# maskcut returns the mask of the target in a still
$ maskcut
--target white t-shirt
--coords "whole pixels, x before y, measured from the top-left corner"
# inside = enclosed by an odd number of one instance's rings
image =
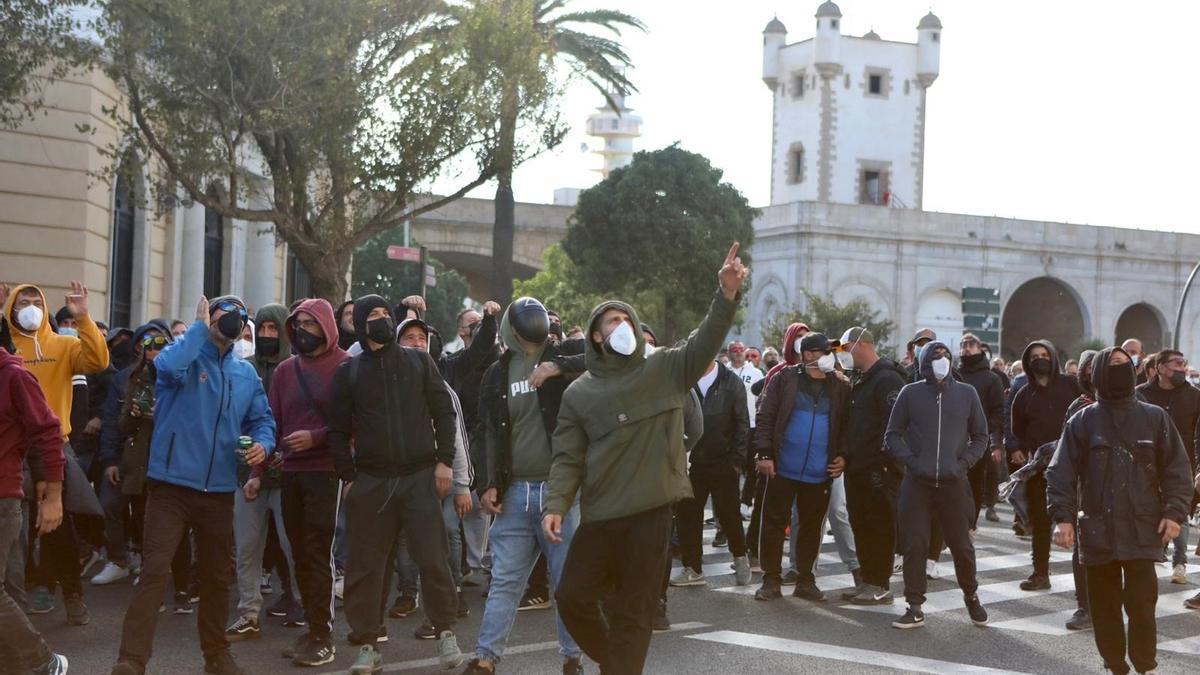
[[[756,397],[751,392],[751,386],[764,378],[763,373],[747,360],[741,368],[736,368],[731,365],[729,367],[732,373],[743,381],[746,388],[750,427],[751,429],[755,428],[756,416]]]
[[[702,376],[697,383],[700,393],[702,398],[706,398],[710,389],[711,389],[719,372],[719,367],[713,367],[710,372]]]

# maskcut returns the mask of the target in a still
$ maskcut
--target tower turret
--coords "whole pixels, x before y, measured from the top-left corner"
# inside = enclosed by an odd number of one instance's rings
[[[942,31],[942,24],[939,18],[930,12],[921,19],[917,27],[918,31],[918,63],[917,76],[922,86],[928,88],[937,78],[939,74],[940,52],[940,38]]]
[[[785,25],[775,17],[767,25],[763,32],[763,54],[762,77],[765,84],[772,90],[776,88],[778,80],[778,69],[779,49],[785,45],[787,30]]]
[[[839,58],[841,37],[840,26],[842,14],[840,8],[833,2],[828,0],[819,6],[815,14],[817,24],[814,42],[814,65],[822,77],[829,78],[841,71],[841,66]]]
[[[606,179],[613,170],[629,165],[632,160],[634,139],[641,135],[642,118],[625,105],[624,95],[614,92],[611,97],[616,104],[617,110],[607,105],[601,107],[587,119],[587,134],[604,139],[603,149],[593,151],[603,157],[603,166],[598,170]]]

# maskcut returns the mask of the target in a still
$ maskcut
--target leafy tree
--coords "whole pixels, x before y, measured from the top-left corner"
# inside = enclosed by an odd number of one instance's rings
[[[706,312],[716,285],[713,274],[735,240],[742,242],[741,257],[746,261],[753,236],[752,222],[757,212],[734,186],[721,181],[723,173],[704,157],[673,145],[657,151],[637,153],[629,166],[614,171],[609,177],[582,193],[562,246],[575,267],[574,285],[593,293],[619,297],[633,302],[644,319],[651,322],[663,343],[686,337]]]
[[[792,323],[803,322],[814,331],[823,333],[831,339],[838,339],[849,327],[865,326],[875,338],[877,345],[886,345],[896,326],[891,320],[880,317],[880,312],[872,309],[864,300],[856,299],[841,306],[826,298],[805,292],[807,311],[796,310],[779,314],[766,322],[762,330],[763,344],[782,349],[787,327]]]
[[[126,107],[108,111],[121,132],[157,158],[189,198],[227,217],[272,225],[312,277],[314,294],[336,302],[345,297],[351,255],[366,240],[457,198],[495,174],[492,133],[499,104],[462,56],[461,34],[432,44],[417,38],[444,19],[435,0],[238,0],[108,0],[97,30],[104,40],[106,70],[127,93]],[[460,187],[443,198],[420,196],[424,185],[452,168],[462,170]]]
[[[543,254],[544,268],[528,280],[515,282],[513,288],[514,297],[530,296],[541,300],[548,309],[555,311],[560,315],[565,329],[576,325],[585,327],[591,312],[604,298],[600,295],[582,289],[576,285],[577,273],[573,264],[562,248],[561,244],[555,244],[545,250]]]
[[[523,160],[560,143],[565,134],[554,107],[553,74],[561,64],[599,90],[613,110],[619,109],[612,94],[624,95],[636,90],[623,71],[632,64],[622,45],[615,40],[593,34],[598,28],[618,36],[623,29],[644,30],[644,25],[633,16],[613,10],[564,11],[571,0],[464,0],[448,3],[443,10],[449,19],[447,26],[435,29],[431,34],[436,39],[459,33],[472,69],[484,72],[483,85],[497,97],[499,114],[495,131],[497,143],[494,158],[497,182],[493,236],[492,286],[497,301],[506,306],[513,283],[512,267],[515,207],[512,184],[514,167]]]
[[[418,264],[387,259],[386,250],[389,245],[402,245],[404,232],[398,228],[381,233],[364,243],[355,251],[353,259],[351,288],[353,297],[374,293],[382,296],[394,304],[408,296],[420,294],[423,272]],[[428,260],[434,267],[437,275],[437,285],[426,289],[427,321],[437,329],[446,342],[453,341],[457,332],[457,315],[469,293],[469,284],[461,274],[431,256]]]
[[[0,5],[0,128],[13,128],[30,117],[42,104],[42,91],[47,78],[62,78],[74,66],[82,62],[88,52],[87,43],[74,37],[81,26],[73,10],[89,4],[88,0],[4,0]]]

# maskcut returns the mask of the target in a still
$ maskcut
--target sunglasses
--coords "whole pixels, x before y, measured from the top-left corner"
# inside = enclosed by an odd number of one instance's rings
[[[167,338],[162,336],[147,336],[142,339],[142,345],[144,349],[148,349],[154,347],[161,349],[166,346],[169,342]]]

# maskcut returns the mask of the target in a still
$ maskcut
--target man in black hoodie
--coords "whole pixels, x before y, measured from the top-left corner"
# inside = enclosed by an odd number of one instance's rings
[[[1009,461],[1012,467],[1018,468],[1033,458],[1038,448],[1045,444],[1057,441],[1061,434],[1066,412],[1080,393],[1075,379],[1060,372],[1058,352],[1049,340],[1035,340],[1028,345],[1022,356],[1023,369],[1029,381],[1014,397],[1011,409],[1012,431],[1018,447],[1010,453]],[[1024,591],[1049,590],[1050,522],[1046,508],[1046,483],[1044,474],[1030,478],[1027,484],[1029,511],[1028,527],[1032,528],[1032,558],[1033,570],[1031,576],[1020,585]]]
[[[1055,524],[1054,540],[1060,547],[1071,549],[1076,537],[1075,519],[1078,512],[1079,555],[1087,570],[1087,584],[1096,644],[1106,669],[1120,675],[1130,672],[1125,653],[1140,674],[1156,670],[1156,607],[1158,590],[1155,562],[1161,558],[1163,547],[1180,534],[1180,525],[1185,521],[1193,492],[1189,461],[1184,445],[1166,410],[1137,400],[1134,394],[1136,375],[1130,359],[1123,349],[1112,347],[1101,351],[1094,361],[1092,377],[1098,397],[1096,405],[1087,406],[1068,421],[1047,471],[1049,508]],[[1129,618],[1127,642],[1122,608]]]
[[[896,400],[885,436],[889,454],[906,466],[906,474],[900,487],[899,516],[903,538],[905,595],[909,608],[903,617],[893,622],[893,627],[904,630],[924,626],[923,605],[927,583],[924,562],[928,551],[932,518],[936,517],[953,557],[957,579],[972,622],[979,627],[987,624],[987,614],[977,596],[975,550],[969,533],[971,497],[966,484],[968,471],[984,453],[988,439],[986,418],[975,389],[950,377],[950,352],[942,342],[932,341],[922,351],[918,369],[924,380],[905,385]]]
[[[354,301],[354,324],[364,352],[339,366],[332,388],[329,441],[336,472],[346,486],[344,496],[347,519],[348,568],[346,572],[344,600],[353,641],[363,645],[351,673],[376,673],[382,661],[377,642],[383,622],[382,594],[387,559],[402,529],[408,532],[407,542],[418,566],[427,612],[438,634],[440,662],[445,669],[459,666],[463,659],[452,630],[459,601],[447,563],[448,545],[440,501],[451,491],[457,416],[450,394],[428,352],[400,347],[396,342],[396,324],[386,300],[371,294]]]
[[[990,368],[980,340],[973,334],[967,333],[960,339],[959,367],[955,377],[975,388],[986,416],[991,448],[996,448],[997,457],[992,457],[987,451],[969,471],[970,486],[974,500],[970,529],[976,530],[980,510],[983,506],[988,487],[989,464],[999,460],[999,449],[1003,444],[1003,425],[1004,391],[1000,377]]]

